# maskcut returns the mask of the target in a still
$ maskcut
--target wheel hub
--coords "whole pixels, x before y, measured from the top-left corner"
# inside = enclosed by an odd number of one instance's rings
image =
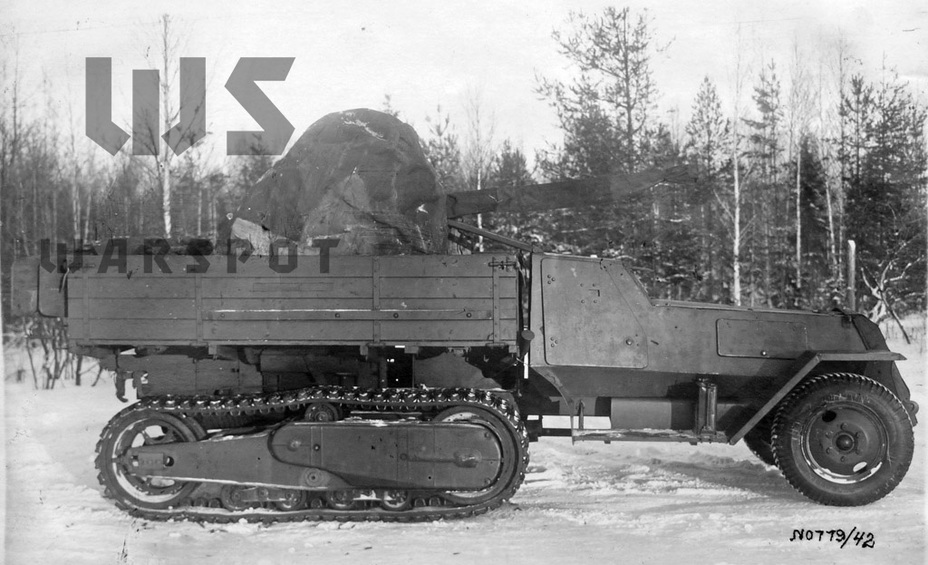
[[[840,451],[845,452],[850,451],[854,448],[855,442],[853,437],[847,434],[840,434],[835,440],[835,445]]]
[[[808,442],[806,446],[806,456],[817,474],[834,482],[855,482],[864,478],[876,471],[883,459],[886,447],[886,433],[878,418],[862,405],[847,405],[829,406],[809,420]]]

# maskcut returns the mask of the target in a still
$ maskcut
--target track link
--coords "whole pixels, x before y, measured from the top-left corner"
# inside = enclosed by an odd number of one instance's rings
[[[169,396],[145,398],[119,412],[105,427],[96,446],[95,466],[106,497],[114,500],[117,506],[133,516],[151,520],[188,520],[198,522],[223,523],[241,521],[265,523],[307,521],[372,521],[409,522],[464,518],[485,513],[500,506],[514,495],[523,481],[528,462],[528,436],[513,402],[489,391],[463,388],[441,389],[363,389],[352,387],[321,386],[277,393],[220,397],[190,396]],[[134,412],[150,411],[182,418],[229,416],[250,416],[301,410],[314,402],[326,402],[353,410],[376,411],[392,414],[427,411],[434,412],[456,407],[472,407],[491,412],[504,424],[509,437],[500,440],[511,440],[518,460],[513,470],[499,480],[507,483],[493,498],[475,504],[455,503],[443,497],[441,492],[417,493],[413,507],[400,511],[389,511],[382,508],[360,508],[352,510],[336,510],[324,507],[317,493],[311,493],[305,509],[283,511],[268,503],[264,507],[235,511],[223,508],[219,499],[210,492],[219,491],[215,484],[205,483],[177,506],[164,509],[141,508],[121,493],[104,471],[111,462],[104,446],[116,434],[120,433],[117,423]]]

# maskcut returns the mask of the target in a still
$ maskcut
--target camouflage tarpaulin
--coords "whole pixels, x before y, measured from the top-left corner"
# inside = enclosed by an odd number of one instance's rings
[[[232,236],[250,241],[257,253],[266,254],[271,243],[281,237],[296,242],[301,253],[319,252],[311,246],[314,239],[335,238],[339,240],[337,247],[331,249],[332,254],[373,254],[378,255],[446,252],[447,229],[443,191],[420,146],[419,139],[413,128],[390,115],[366,108],[328,114],[313,124],[284,156],[247,193],[232,225]]]

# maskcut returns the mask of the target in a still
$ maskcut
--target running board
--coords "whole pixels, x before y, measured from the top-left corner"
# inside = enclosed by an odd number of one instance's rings
[[[614,441],[650,441],[673,442],[685,442],[693,444],[708,442],[728,442],[727,436],[723,432],[697,434],[688,430],[633,430],[589,429],[585,430],[573,429],[571,436],[573,442],[584,441],[602,441],[608,444]]]

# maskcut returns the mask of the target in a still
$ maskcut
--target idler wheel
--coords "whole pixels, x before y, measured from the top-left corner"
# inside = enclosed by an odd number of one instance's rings
[[[133,471],[134,463],[127,453],[130,449],[145,446],[197,441],[205,436],[205,431],[193,420],[148,409],[125,411],[117,415],[106,427],[97,446],[96,466],[99,472],[98,478],[109,496],[136,507],[151,509],[164,509],[177,506],[192,493],[199,483],[168,479],[138,476]]]

